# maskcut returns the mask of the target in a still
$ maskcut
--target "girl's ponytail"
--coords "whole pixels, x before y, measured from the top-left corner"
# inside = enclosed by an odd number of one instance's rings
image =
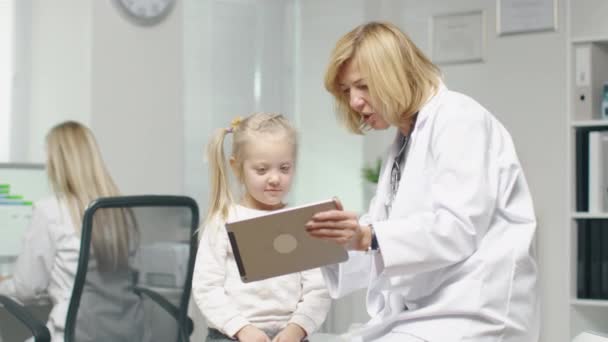
[[[231,131],[223,128],[217,130],[209,143],[207,152],[210,168],[210,179],[211,191],[209,201],[209,210],[205,221],[205,225],[209,225],[214,219],[218,219],[223,222],[227,220],[230,206],[233,202],[233,196],[231,192],[224,150],[223,146],[226,134]]]

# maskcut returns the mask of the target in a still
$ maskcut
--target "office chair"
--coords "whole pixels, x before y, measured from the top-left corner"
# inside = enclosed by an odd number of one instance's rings
[[[81,248],[75,281],[66,319],[65,342],[100,341],[126,342],[137,341],[168,341],[187,342],[194,327],[187,314],[197,243],[195,233],[199,220],[198,205],[190,197],[145,195],[101,198],[91,203],[84,213],[81,235]],[[118,243],[104,243],[104,241],[113,241]]]
[[[193,323],[187,315],[193,272],[198,240],[195,235],[199,220],[199,211],[196,202],[189,197],[177,196],[144,195],[101,198],[92,202],[85,211],[81,232],[81,245],[77,269],[65,325],[65,342],[131,342],[138,341],[147,342],[166,341],[187,342],[193,330]],[[0,296],[0,303],[9,313],[27,326],[37,342],[50,342],[50,334],[46,326],[15,301],[5,296]]]
[[[12,299],[6,296],[0,295],[0,305],[19,321],[27,328],[34,338],[34,342],[50,342],[50,333],[46,326],[32,315],[21,305]]]

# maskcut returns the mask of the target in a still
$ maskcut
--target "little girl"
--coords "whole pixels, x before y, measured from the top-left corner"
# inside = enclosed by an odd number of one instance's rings
[[[300,341],[318,329],[323,322],[330,307],[330,299],[319,270],[315,269],[250,283],[242,283],[225,228],[225,222],[255,217],[285,207],[284,199],[290,189],[294,172],[297,148],[296,131],[283,116],[276,114],[258,113],[241,120],[235,119],[229,128],[219,130],[209,144],[208,153],[211,171],[211,189],[210,205],[197,256],[193,282],[193,296],[210,327],[207,341],[286,341]],[[227,134],[233,135],[232,152],[229,161],[232,171],[244,190],[238,201],[234,200],[230,189],[223,147],[223,143]]]

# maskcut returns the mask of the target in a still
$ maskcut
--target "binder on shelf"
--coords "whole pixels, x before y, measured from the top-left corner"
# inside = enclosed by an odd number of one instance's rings
[[[608,212],[608,131],[589,131],[588,144],[589,148],[588,155],[588,210],[593,213]]]
[[[601,228],[601,250],[600,254],[601,264],[601,282],[600,289],[601,287],[600,299],[608,299],[608,220],[600,220]]]
[[[589,262],[590,258],[589,247],[589,220],[577,220],[577,261],[576,265],[577,293],[577,298],[584,299],[589,298],[589,268],[590,264]]]
[[[601,280],[601,259],[602,241],[601,237],[602,229],[602,220],[597,219],[589,220],[589,251],[590,255],[589,280],[589,297],[593,299],[601,299],[601,289],[602,285]]]
[[[602,94],[601,109],[601,114],[603,119],[608,119],[608,82],[605,82],[603,86]]]
[[[575,167],[576,181],[576,211],[583,212],[588,210],[588,165],[588,160],[589,146],[588,142],[589,132],[584,129],[577,129],[575,135],[575,141],[576,163]]]
[[[574,76],[573,93],[575,97],[573,100],[575,119],[582,120],[600,119],[604,118],[602,111],[602,99],[603,85],[608,79],[608,47],[599,44],[589,43],[581,43],[575,45],[574,52]]]

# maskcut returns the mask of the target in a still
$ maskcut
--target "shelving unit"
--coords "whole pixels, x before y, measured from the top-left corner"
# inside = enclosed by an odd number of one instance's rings
[[[607,128],[608,130],[608,121],[604,120],[575,120],[577,121],[572,121],[570,125],[574,128]]]
[[[579,270],[579,239],[581,229],[586,229],[585,245],[597,255],[597,246],[608,249],[608,245],[591,238],[608,234],[608,212],[596,211],[589,212],[588,199],[581,201],[581,196],[588,196],[589,180],[581,182],[578,178],[583,174],[588,177],[588,156],[581,158],[581,146],[588,148],[588,133],[595,131],[608,131],[608,120],[602,118],[600,109],[601,93],[601,84],[608,81],[608,31],[605,36],[585,37],[570,37],[568,44],[568,92],[569,96],[568,123],[568,154],[570,187],[569,191],[570,229],[567,233],[569,266],[568,264],[570,339],[586,329],[608,334],[608,295],[601,289],[598,296],[597,289],[601,287],[607,276],[602,273],[608,272],[608,265],[600,264],[603,269],[599,275],[591,270],[597,270],[589,257],[585,259],[588,263],[584,271]],[[588,79],[581,79],[578,73],[586,67],[581,65],[581,56],[586,56],[585,52],[589,52]],[[586,277],[587,291],[580,292],[579,271]],[[583,299],[578,297],[580,293],[586,293]],[[587,163],[587,167],[580,168],[581,163]],[[577,139],[581,139],[582,143],[577,146]],[[593,282],[595,291],[590,291]],[[598,276],[601,281],[599,286],[597,282]],[[592,226],[595,231],[591,236]],[[583,186],[588,187],[581,192]],[[588,88],[583,87],[588,82]],[[607,241],[603,238],[599,241]]]
[[[590,307],[604,307],[608,308],[608,302],[607,300],[603,300],[583,299],[574,299],[569,303],[573,306]]]

